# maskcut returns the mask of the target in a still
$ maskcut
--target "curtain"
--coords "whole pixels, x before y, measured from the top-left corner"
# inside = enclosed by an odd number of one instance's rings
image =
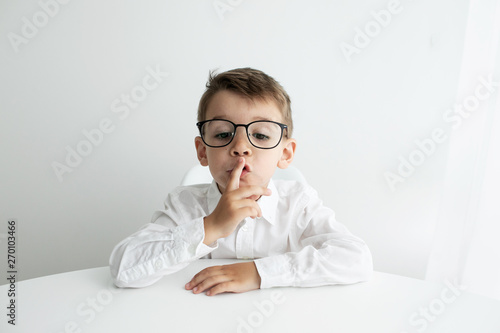
[[[441,203],[432,247],[427,268],[426,279],[439,282],[452,281],[461,285],[464,290],[500,299],[500,96],[500,0],[471,0],[469,9],[461,71],[453,119],[450,123],[450,144]]]

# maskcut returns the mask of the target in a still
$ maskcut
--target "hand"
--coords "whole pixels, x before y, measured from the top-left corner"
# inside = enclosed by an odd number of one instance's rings
[[[201,271],[192,278],[192,280],[185,285],[186,290],[193,290],[193,293],[198,294],[206,290],[208,290],[205,295],[210,296],[225,292],[232,292],[239,293],[261,288],[260,287],[261,279],[254,262],[249,262],[218,266],[214,266],[206,268]]]
[[[226,237],[235,231],[237,226],[244,218],[249,217],[255,218],[263,216],[261,210],[255,199],[263,195],[270,195],[271,191],[265,187],[257,186],[251,186],[239,187],[239,182],[245,163],[245,158],[239,158],[238,162],[231,173],[226,189],[214,211],[204,219],[205,235],[204,244],[209,245],[218,239]]]

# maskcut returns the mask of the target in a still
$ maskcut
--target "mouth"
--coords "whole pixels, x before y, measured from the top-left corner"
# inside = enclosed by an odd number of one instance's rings
[[[246,164],[242,170],[240,178],[244,177],[244,176],[250,172],[250,170],[248,166]]]
[[[251,171],[249,165],[245,164],[245,165],[242,170],[241,173],[240,179],[241,178],[247,174]],[[227,171],[230,175],[233,172],[234,168]]]

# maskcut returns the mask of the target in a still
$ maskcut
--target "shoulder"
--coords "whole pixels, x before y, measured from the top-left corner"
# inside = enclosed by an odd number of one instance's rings
[[[319,197],[317,191],[309,185],[305,183],[297,181],[287,180],[273,180],[275,186],[278,192],[278,194],[281,200],[301,202],[308,203],[311,199]]]
[[[211,184],[195,184],[197,185],[179,186],[173,189],[168,195],[167,200],[184,202],[185,203],[190,203],[199,202],[207,197],[207,194]]]
[[[159,223],[165,225],[180,224],[203,215],[207,209],[207,200],[206,200],[208,189],[210,188],[210,184],[196,184],[198,185],[183,186],[179,186],[175,188],[169,193],[164,201],[164,208],[161,210],[157,210],[153,215],[151,222]]]
[[[324,205],[316,190],[309,185],[295,181],[276,181],[275,186],[279,195],[279,199],[278,210],[283,213],[288,214],[292,214],[296,224],[305,228],[311,220],[318,218],[322,221],[335,216],[335,212],[330,208]]]
[[[287,219],[291,219],[293,224],[297,226],[301,230],[307,227],[312,220],[317,216],[333,215],[333,212],[324,206],[322,200],[319,198],[318,193],[314,188],[307,184],[295,181],[281,180],[275,182],[275,187],[279,196],[278,203],[278,207],[277,211]]]

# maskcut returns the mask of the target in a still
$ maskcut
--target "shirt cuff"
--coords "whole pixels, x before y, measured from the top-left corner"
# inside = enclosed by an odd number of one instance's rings
[[[279,255],[277,256],[267,257],[259,259],[254,260],[257,270],[261,278],[261,282],[260,289],[276,287],[294,286],[294,280],[292,272],[292,266],[289,259],[284,255]]]
[[[203,243],[205,237],[204,226],[204,222],[203,218],[199,218],[189,223],[184,224],[176,228],[174,232],[173,238],[177,246],[174,246],[177,262],[191,261],[206,255],[218,247],[216,242],[209,246]]]
[[[133,265],[118,274],[117,280],[123,281],[122,285],[149,285],[161,276],[173,273],[184,267],[193,261],[208,254],[217,248],[217,244],[212,244],[216,246],[208,246],[203,243],[204,235],[204,228],[203,219],[200,218],[178,226],[165,234],[165,227],[154,223],[148,226],[148,231],[158,231],[154,238],[149,240],[155,243],[162,244],[156,248],[151,247],[146,251],[150,252],[151,256],[143,262],[137,260],[138,264]],[[131,248],[135,248],[134,244],[131,244]],[[135,256],[140,257],[140,255]]]

